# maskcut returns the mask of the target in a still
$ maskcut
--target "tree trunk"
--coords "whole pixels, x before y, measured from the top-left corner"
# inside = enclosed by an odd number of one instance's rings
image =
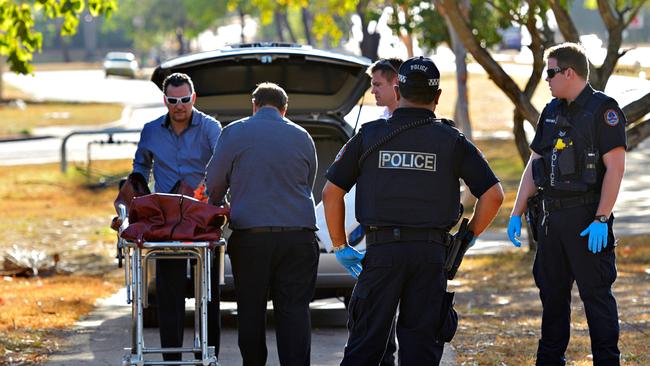
[[[4,83],[3,79],[5,63],[5,57],[4,55],[0,55],[0,102],[4,101]]]
[[[4,55],[0,55],[0,102],[1,102],[5,100],[4,85],[4,79],[1,77],[4,75],[5,69],[5,57]]]
[[[312,17],[311,13],[307,7],[304,7],[300,10],[302,10],[302,19],[304,31],[305,38],[308,45],[313,45],[313,38],[311,32]]]
[[[470,139],[472,139],[472,128],[469,115],[468,106],[468,93],[467,82],[468,76],[466,59],[467,57],[467,51],[462,43],[448,18],[444,16],[451,39],[452,47],[455,56],[456,72],[457,96],[454,114],[454,120],[461,131]],[[464,0],[462,4],[463,10],[467,12],[471,5],[468,0]]]
[[[63,62],[67,63],[71,62],[71,58],[69,45],[67,40],[63,39],[61,39],[61,47],[63,59]]]
[[[368,5],[368,0],[364,1],[360,1],[357,5],[357,15],[360,17],[363,36],[363,38],[360,43],[360,49],[363,56],[368,58],[374,61],[378,59],[378,49],[380,38],[380,33],[374,33],[370,34],[368,31],[368,23],[365,14],[365,10]]]
[[[277,8],[274,12],[274,23],[276,31],[276,32],[279,42],[285,42],[284,34],[283,31],[281,15],[280,11]]]
[[[281,13],[281,18],[284,26],[288,32],[292,43],[297,44],[297,39],[290,24],[288,20],[288,16],[286,10],[285,11]]]
[[[399,37],[404,45],[405,45],[407,52],[407,58],[411,58],[414,57],[413,44],[412,36],[407,31],[399,30],[398,32]]]
[[[244,29],[245,27],[245,15],[246,15],[242,9],[240,8],[238,12],[241,29],[240,36],[240,41],[242,44],[246,43],[246,38]]]
[[[399,30],[399,35],[407,50],[408,59],[414,57],[413,44],[413,40],[409,25],[408,24],[411,20],[409,13],[409,7],[407,3],[401,3],[400,7],[404,15],[407,26],[404,27],[404,31]]]
[[[178,55],[184,55],[186,52],[186,44],[184,35],[183,30],[180,26],[176,31],[176,37],[178,48]]]

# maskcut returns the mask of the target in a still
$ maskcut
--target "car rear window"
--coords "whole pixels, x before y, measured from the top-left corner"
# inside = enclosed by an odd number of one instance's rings
[[[191,76],[196,87],[197,94],[204,96],[232,94],[249,94],[260,82],[272,82],[282,86],[288,94],[310,94],[333,95],[340,91],[345,83],[358,78],[359,68],[333,63],[326,63],[321,60],[316,62],[294,57],[287,59],[276,60],[261,67],[262,62],[258,59],[226,60],[209,66],[201,65],[177,69],[176,71],[185,72]]]

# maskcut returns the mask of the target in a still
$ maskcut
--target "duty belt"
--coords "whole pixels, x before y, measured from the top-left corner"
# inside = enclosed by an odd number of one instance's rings
[[[543,197],[545,210],[549,211],[553,211],[578,207],[587,205],[599,202],[600,196],[595,193],[588,193],[581,196],[560,198]]]
[[[379,243],[406,241],[431,241],[442,244],[446,246],[450,244],[450,236],[448,230],[421,228],[399,227],[385,227],[365,226],[366,236],[366,245],[381,244]]]
[[[238,232],[257,233],[262,233],[281,232],[285,232],[308,231],[315,231],[309,228],[301,227],[253,227],[255,228],[239,229],[233,229]]]

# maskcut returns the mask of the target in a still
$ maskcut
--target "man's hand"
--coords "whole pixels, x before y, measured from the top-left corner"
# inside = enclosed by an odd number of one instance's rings
[[[521,235],[521,230],[522,222],[520,216],[511,216],[509,221],[507,230],[508,236],[513,245],[517,247],[521,247],[521,243],[518,239]]]
[[[357,279],[360,274],[362,270],[361,261],[364,258],[365,254],[358,251],[354,248],[345,243],[344,248],[339,248],[335,249],[335,256],[338,262],[351,274],[353,278]]]
[[[588,243],[588,249],[593,253],[598,253],[603,249],[607,247],[608,231],[608,227],[607,223],[603,223],[594,221],[583,231],[579,235],[583,237],[589,234]]]

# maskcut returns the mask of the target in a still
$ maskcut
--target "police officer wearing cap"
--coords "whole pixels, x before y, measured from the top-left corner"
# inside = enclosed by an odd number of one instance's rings
[[[523,174],[508,228],[508,235],[515,246],[520,246],[521,216],[529,205],[537,201],[538,210],[530,210],[531,225],[539,241],[533,269],[533,273],[543,306],[541,336],[537,353],[537,365],[566,365],[565,353],[570,337],[571,290],[575,280],[585,309],[591,342],[594,365],[620,365],[620,352],[618,348],[619,327],[616,301],[610,289],[616,277],[612,210],[617,197],[624,172],[626,143],[625,118],[616,101],[591,87],[587,82],[589,75],[589,65],[584,49],[578,44],[566,43],[551,48],[548,53],[547,80],[554,98],[544,109],[538,122],[536,134],[531,144],[532,154]]]
[[[457,319],[446,291],[446,275],[444,266],[450,230],[458,221],[461,213],[459,179],[463,179],[475,196],[479,198],[468,228],[478,236],[494,218],[503,199],[503,192],[498,180],[477,148],[446,120],[436,119],[434,112],[441,93],[439,87],[440,73],[431,59],[420,57],[407,60],[400,66],[398,90],[401,96],[399,107],[388,120],[382,119],[364,124],[361,129],[341,150],[326,174],[328,181],[323,191],[323,199],[328,227],[337,260],[351,273],[359,276],[349,306],[349,336],[341,365],[378,365],[384,353],[392,321],[398,307],[397,331],[400,365],[438,365],[442,357],[444,342],[450,341],[455,331]],[[365,256],[347,244],[343,226],[345,214],[344,195],[356,184],[356,218],[366,228],[368,245]]]

